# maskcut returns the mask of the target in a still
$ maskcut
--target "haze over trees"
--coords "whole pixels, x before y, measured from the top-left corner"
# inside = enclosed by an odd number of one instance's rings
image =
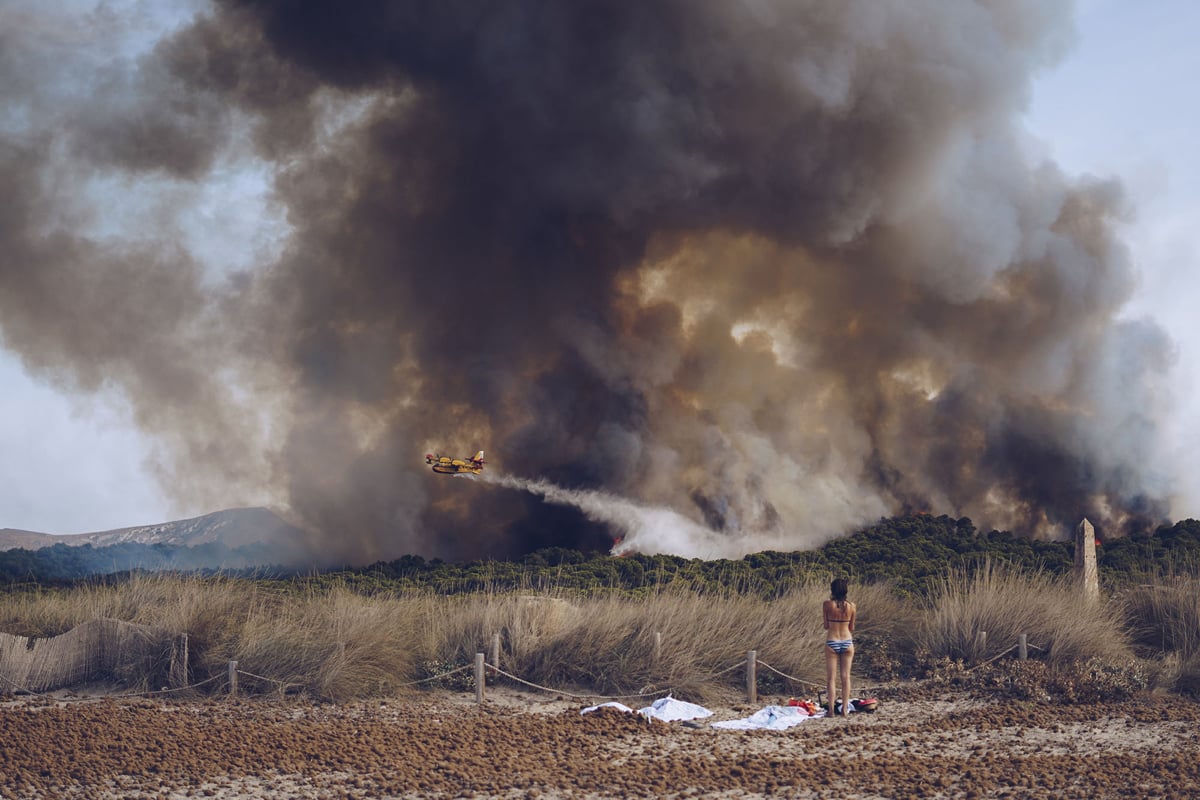
[[[519,560],[451,562],[411,555],[362,567],[315,571],[305,565],[275,563],[272,547],[261,545],[233,548],[215,543],[191,548],[129,543],[107,547],[57,545],[37,550],[18,549],[0,552],[0,580],[10,583],[72,581],[135,571],[198,571],[277,579],[306,575],[305,580],[320,583],[342,582],[368,590],[421,589],[441,593],[457,593],[488,589],[518,589],[545,586],[584,591],[611,589],[634,591],[669,585],[686,586],[702,590],[729,589],[768,597],[785,592],[796,582],[835,574],[847,575],[857,582],[888,582],[899,594],[923,595],[953,568],[971,569],[986,559],[1063,576],[1073,568],[1073,545],[1069,542],[1038,541],[1001,531],[979,532],[969,519],[918,514],[887,519],[811,551],[754,553],[737,560],[700,560],[667,555],[632,554],[620,557],[559,547],[537,549]],[[1191,519],[1160,527],[1151,534],[1105,540],[1096,553],[1102,581],[1155,573],[1168,566],[1200,563],[1200,522]]]

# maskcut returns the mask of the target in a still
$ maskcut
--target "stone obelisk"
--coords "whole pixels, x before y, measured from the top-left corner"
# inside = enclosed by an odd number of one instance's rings
[[[1084,517],[1075,529],[1074,572],[1077,584],[1082,595],[1089,603],[1099,601],[1098,572],[1097,568],[1094,525]]]

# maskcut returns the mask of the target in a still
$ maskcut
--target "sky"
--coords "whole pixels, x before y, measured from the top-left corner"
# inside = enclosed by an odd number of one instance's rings
[[[1200,215],[1200,159],[1195,146],[1200,129],[1192,82],[1200,72],[1200,53],[1188,39],[1200,26],[1200,4],[1168,0],[1131,3],[1114,0],[1082,0],[1076,5],[1077,38],[1059,65],[1037,79],[1025,122],[1033,142],[1068,173],[1118,177],[1125,186],[1133,212],[1123,231],[1142,282],[1126,313],[1131,317],[1151,316],[1164,326],[1178,346],[1170,390],[1178,399],[1175,415],[1164,424],[1175,453],[1170,466],[1191,497],[1200,497],[1195,460],[1187,454],[1200,450],[1200,426],[1192,398],[1200,398],[1200,328],[1189,308],[1200,287],[1200,251],[1195,238]],[[94,394],[68,394],[44,377],[30,377],[14,353],[0,350],[0,526],[55,533],[96,531],[192,516],[218,509],[175,505],[155,482],[156,443],[138,432],[122,402],[102,389]],[[252,172],[231,173],[195,189],[184,218],[176,220],[189,248],[214,269],[238,268],[253,258],[267,257],[287,228],[266,206],[266,176]],[[195,3],[169,5],[131,1],[104,4],[106,9],[143,14],[146,26],[128,32],[116,45],[135,53],[153,43],[152,29],[184,20]],[[1200,515],[1200,508],[1172,507],[1176,518]],[[0,12],[19,10],[23,0],[0,0]],[[89,5],[63,2],[64,9]]]
[[[1030,131],[1043,142],[1050,156],[1069,173],[1118,177],[1124,185],[1135,212],[1123,231],[1142,280],[1127,315],[1155,318],[1173,337],[1178,351],[1171,386],[1176,412],[1164,425],[1176,478],[1190,497],[1200,496],[1200,464],[1195,453],[1200,449],[1200,321],[1194,308],[1200,281],[1200,157],[1195,144],[1200,133],[1200,110],[1194,101],[1196,80],[1200,73],[1200,54],[1192,40],[1200,22],[1200,4],[1170,0],[1128,4],[1119,0],[1084,0],[1076,9],[1078,40],[1064,61],[1038,81],[1027,119]],[[1177,519],[1200,515],[1200,509],[1184,501],[1171,510]]]

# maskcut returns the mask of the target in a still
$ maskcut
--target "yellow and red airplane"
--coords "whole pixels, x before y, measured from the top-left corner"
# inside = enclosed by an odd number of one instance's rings
[[[432,470],[437,473],[454,475],[461,474],[478,474],[482,472],[484,464],[484,451],[480,450],[471,459],[461,459],[433,454],[426,454],[426,463],[432,466]]]

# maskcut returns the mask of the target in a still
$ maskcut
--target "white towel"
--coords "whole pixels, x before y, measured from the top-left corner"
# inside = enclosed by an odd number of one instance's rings
[[[782,730],[799,724],[809,719],[826,716],[823,710],[811,715],[802,707],[773,705],[766,707],[747,718],[710,723],[712,727],[726,729],[736,729],[747,730],[751,729]]]
[[[705,707],[684,701],[677,700],[668,696],[656,701],[647,707],[638,710],[645,716],[668,722],[686,720],[712,716],[713,712]]]
[[[713,712],[705,707],[684,701],[677,700],[672,697],[668,696],[655,701],[649,706],[640,709],[636,712],[644,716],[666,722],[683,721],[712,716]],[[618,702],[612,701],[583,709],[580,714],[592,712],[600,708],[615,708],[624,712],[633,713],[632,709]]]

